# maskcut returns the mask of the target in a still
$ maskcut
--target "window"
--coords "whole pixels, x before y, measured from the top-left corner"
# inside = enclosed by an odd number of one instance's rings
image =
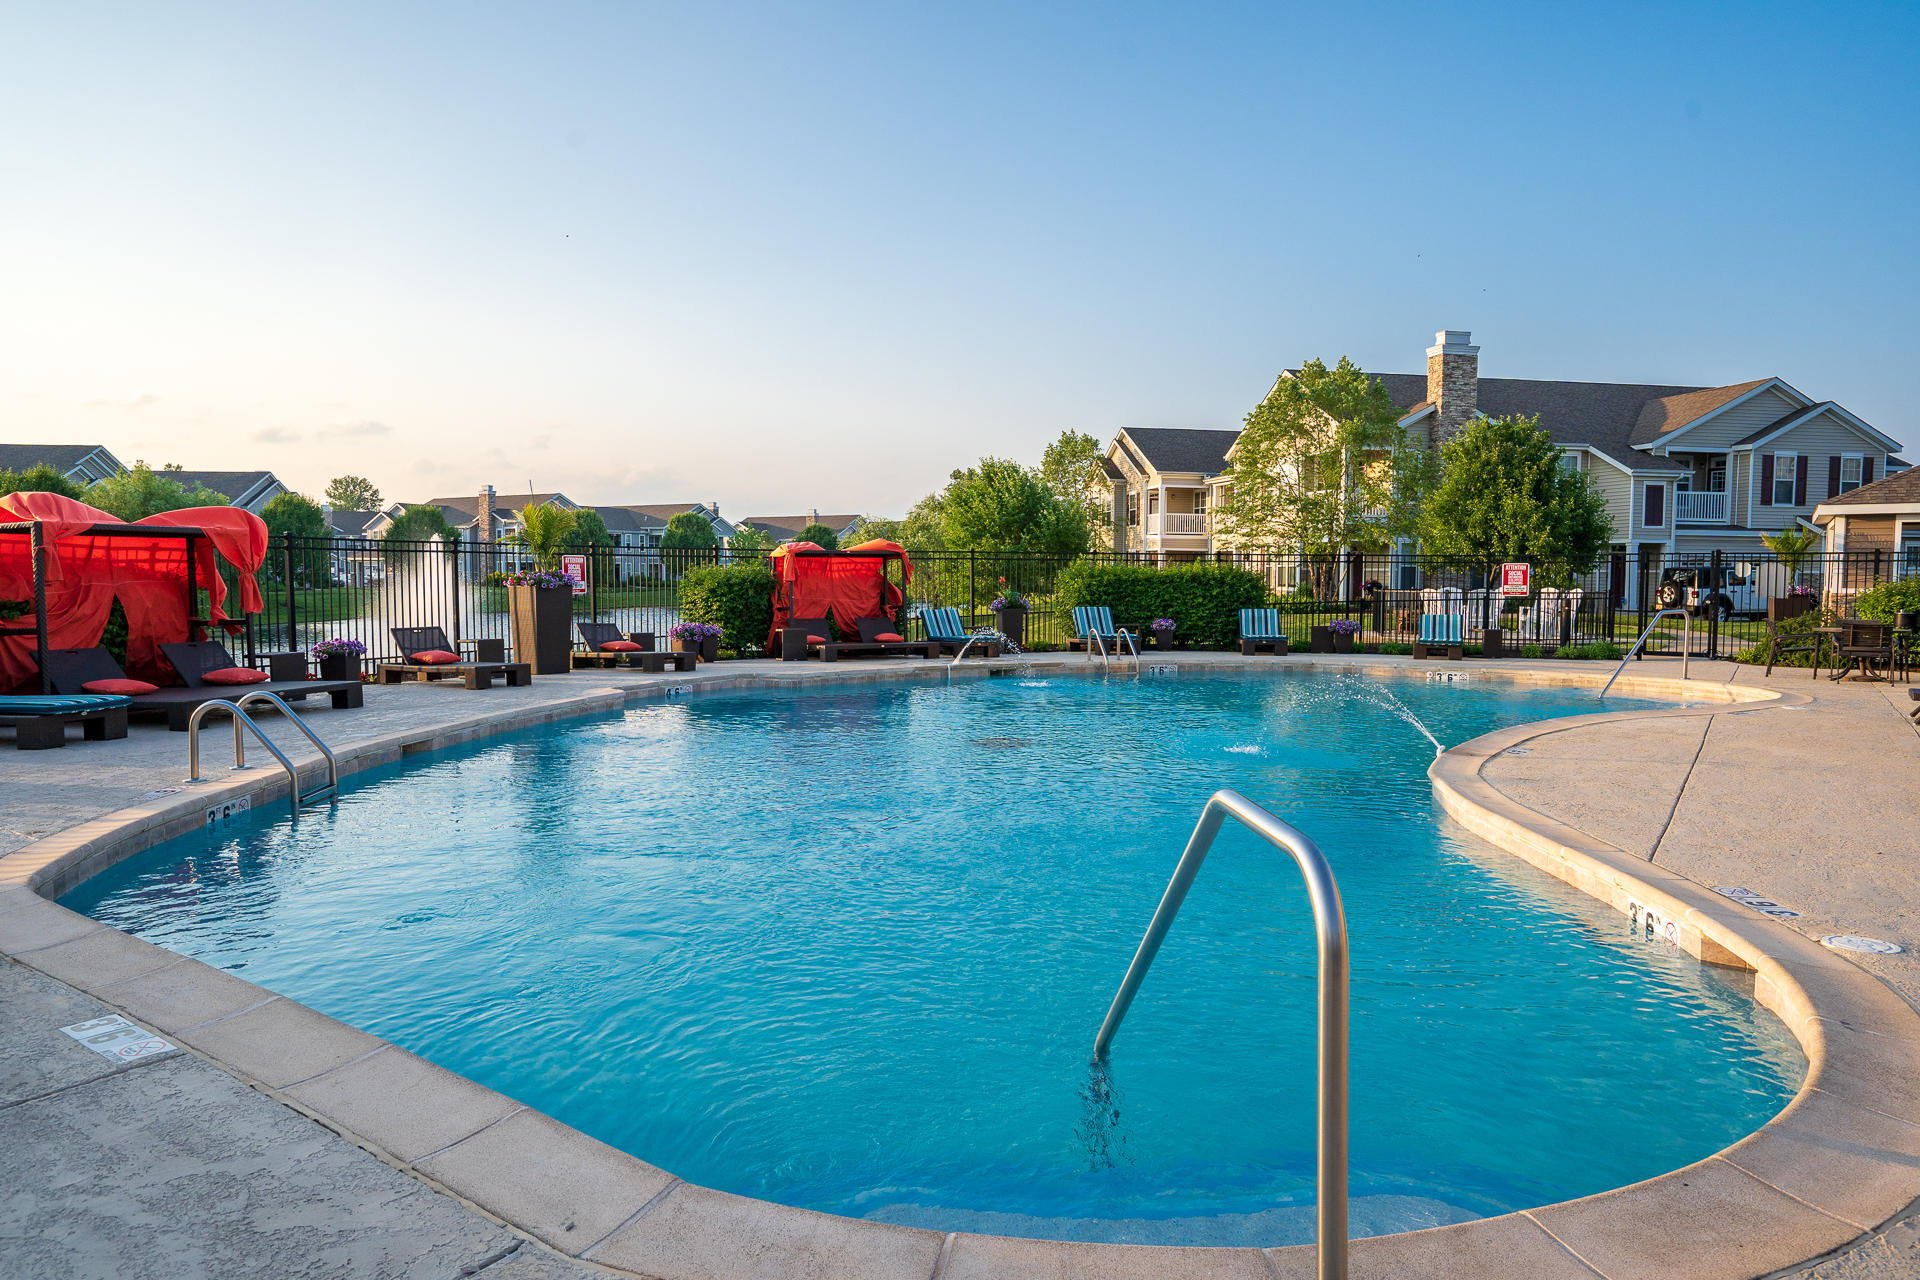
[[[1839,492],[1844,494],[1861,487],[1864,459],[1862,455],[1841,455]]]
[[[1559,467],[1564,471],[1577,473],[1586,470],[1584,455],[1578,452],[1562,451],[1557,459]]]
[[[1713,459],[1709,466],[1708,483],[1710,492],[1723,493],[1727,491],[1727,462],[1725,457]]]
[[[1130,490],[1127,495],[1126,508],[1126,523],[1130,526],[1137,526],[1139,522],[1139,497],[1137,493]]]
[[[1904,526],[1900,542],[1897,574],[1901,577],[1906,578],[1920,578],[1920,529],[1913,526]]]
[[[1795,490],[1798,471],[1798,456],[1790,453],[1776,453],[1774,457],[1771,503],[1777,506],[1795,506]]]
[[[1193,492],[1192,505],[1194,514],[1199,515],[1205,514],[1207,509],[1207,492],[1203,489],[1197,489]]]
[[[1666,522],[1665,513],[1665,485],[1660,483],[1648,483],[1644,490],[1643,526],[1650,528],[1663,528]]]

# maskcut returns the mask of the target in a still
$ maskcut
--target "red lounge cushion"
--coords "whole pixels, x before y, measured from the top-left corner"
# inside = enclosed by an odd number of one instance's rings
[[[456,653],[438,649],[415,652],[409,655],[410,661],[424,665],[442,665],[458,663],[460,659]]]
[[[903,642],[903,637],[899,634],[891,632],[883,632],[879,633],[875,633],[873,637],[876,642],[889,643],[894,643]]]
[[[825,644],[830,642],[827,637],[809,634],[807,638],[809,643],[820,644]]]
[[[137,695],[155,692],[156,686],[146,682],[132,679],[117,678],[96,680],[86,682],[81,686],[84,692],[99,694]]]
[[[600,651],[617,652],[633,652],[642,651],[642,647],[637,643],[626,640],[616,640],[603,643],[599,647]]]
[[[240,685],[264,682],[269,679],[268,673],[254,669],[238,667],[232,667],[203,672],[200,678],[204,683],[219,685]]]

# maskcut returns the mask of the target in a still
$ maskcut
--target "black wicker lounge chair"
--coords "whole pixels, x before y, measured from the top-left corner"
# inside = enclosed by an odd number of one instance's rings
[[[572,651],[572,664],[576,666],[615,666],[644,667],[643,656],[653,652],[655,647],[655,632],[637,632],[624,636],[614,624],[580,621],[575,624],[586,649]],[[623,643],[637,645],[637,649],[609,649],[605,646]]]
[[[333,708],[350,709],[364,705],[360,681],[334,681],[262,682],[240,685],[206,685],[200,681],[205,672],[238,665],[218,642],[204,642],[160,646],[168,659],[189,683],[129,696],[127,709],[130,714],[165,714],[170,731],[185,731],[194,709],[207,702],[235,700],[250,692],[265,691],[290,701],[316,694],[328,694]],[[105,648],[49,651],[45,671],[57,694],[85,694],[84,684],[94,681],[126,679],[125,673]]]
[[[509,686],[528,685],[532,679],[531,664],[500,661],[459,661],[437,665],[412,661],[412,654],[435,651],[453,653],[458,651],[439,626],[389,629],[403,660],[378,664],[375,677],[384,685],[411,679],[422,683],[446,679],[459,679],[467,689],[488,689],[497,675]]]

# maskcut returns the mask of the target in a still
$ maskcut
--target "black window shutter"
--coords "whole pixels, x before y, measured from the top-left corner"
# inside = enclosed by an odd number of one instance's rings
[[[1873,472],[1874,464],[1872,457],[1865,457],[1862,462],[1862,485],[1872,483],[1874,478]]]
[[[1806,504],[1808,459],[1802,458],[1797,465],[1794,494],[1794,505],[1798,506]]]
[[[1650,483],[1645,486],[1644,512],[1643,521],[1644,526],[1650,528],[1661,528],[1665,525],[1664,506],[1665,485]]]
[[[1842,459],[1838,456],[1830,456],[1828,472],[1828,488],[1827,497],[1832,498],[1838,496],[1840,492]]]
[[[1761,505],[1773,505],[1773,491],[1775,455],[1771,453],[1763,456],[1762,463],[1761,494]]]

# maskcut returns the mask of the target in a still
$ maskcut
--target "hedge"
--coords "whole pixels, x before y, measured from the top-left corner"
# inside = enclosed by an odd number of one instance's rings
[[[1920,578],[1906,578],[1879,584],[1861,593],[1854,601],[1854,610],[1857,617],[1893,624],[1899,611],[1920,611]]]
[[[680,613],[685,621],[716,624],[722,628],[721,646],[738,654],[764,647],[772,622],[773,575],[763,560],[723,566],[704,566],[688,569],[680,579]]]
[[[1082,558],[1060,573],[1055,585],[1054,602],[1062,627],[1071,633],[1071,608],[1104,605],[1111,610],[1116,626],[1144,629],[1156,618],[1169,617],[1175,620],[1179,634],[1204,647],[1228,647],[1238,642],[1240,609],[1262,607],[1267,601],[1267,587],[1257,572],[1221,565],[1193,565],[1158,568],[1140,565],[1101,565]]]

